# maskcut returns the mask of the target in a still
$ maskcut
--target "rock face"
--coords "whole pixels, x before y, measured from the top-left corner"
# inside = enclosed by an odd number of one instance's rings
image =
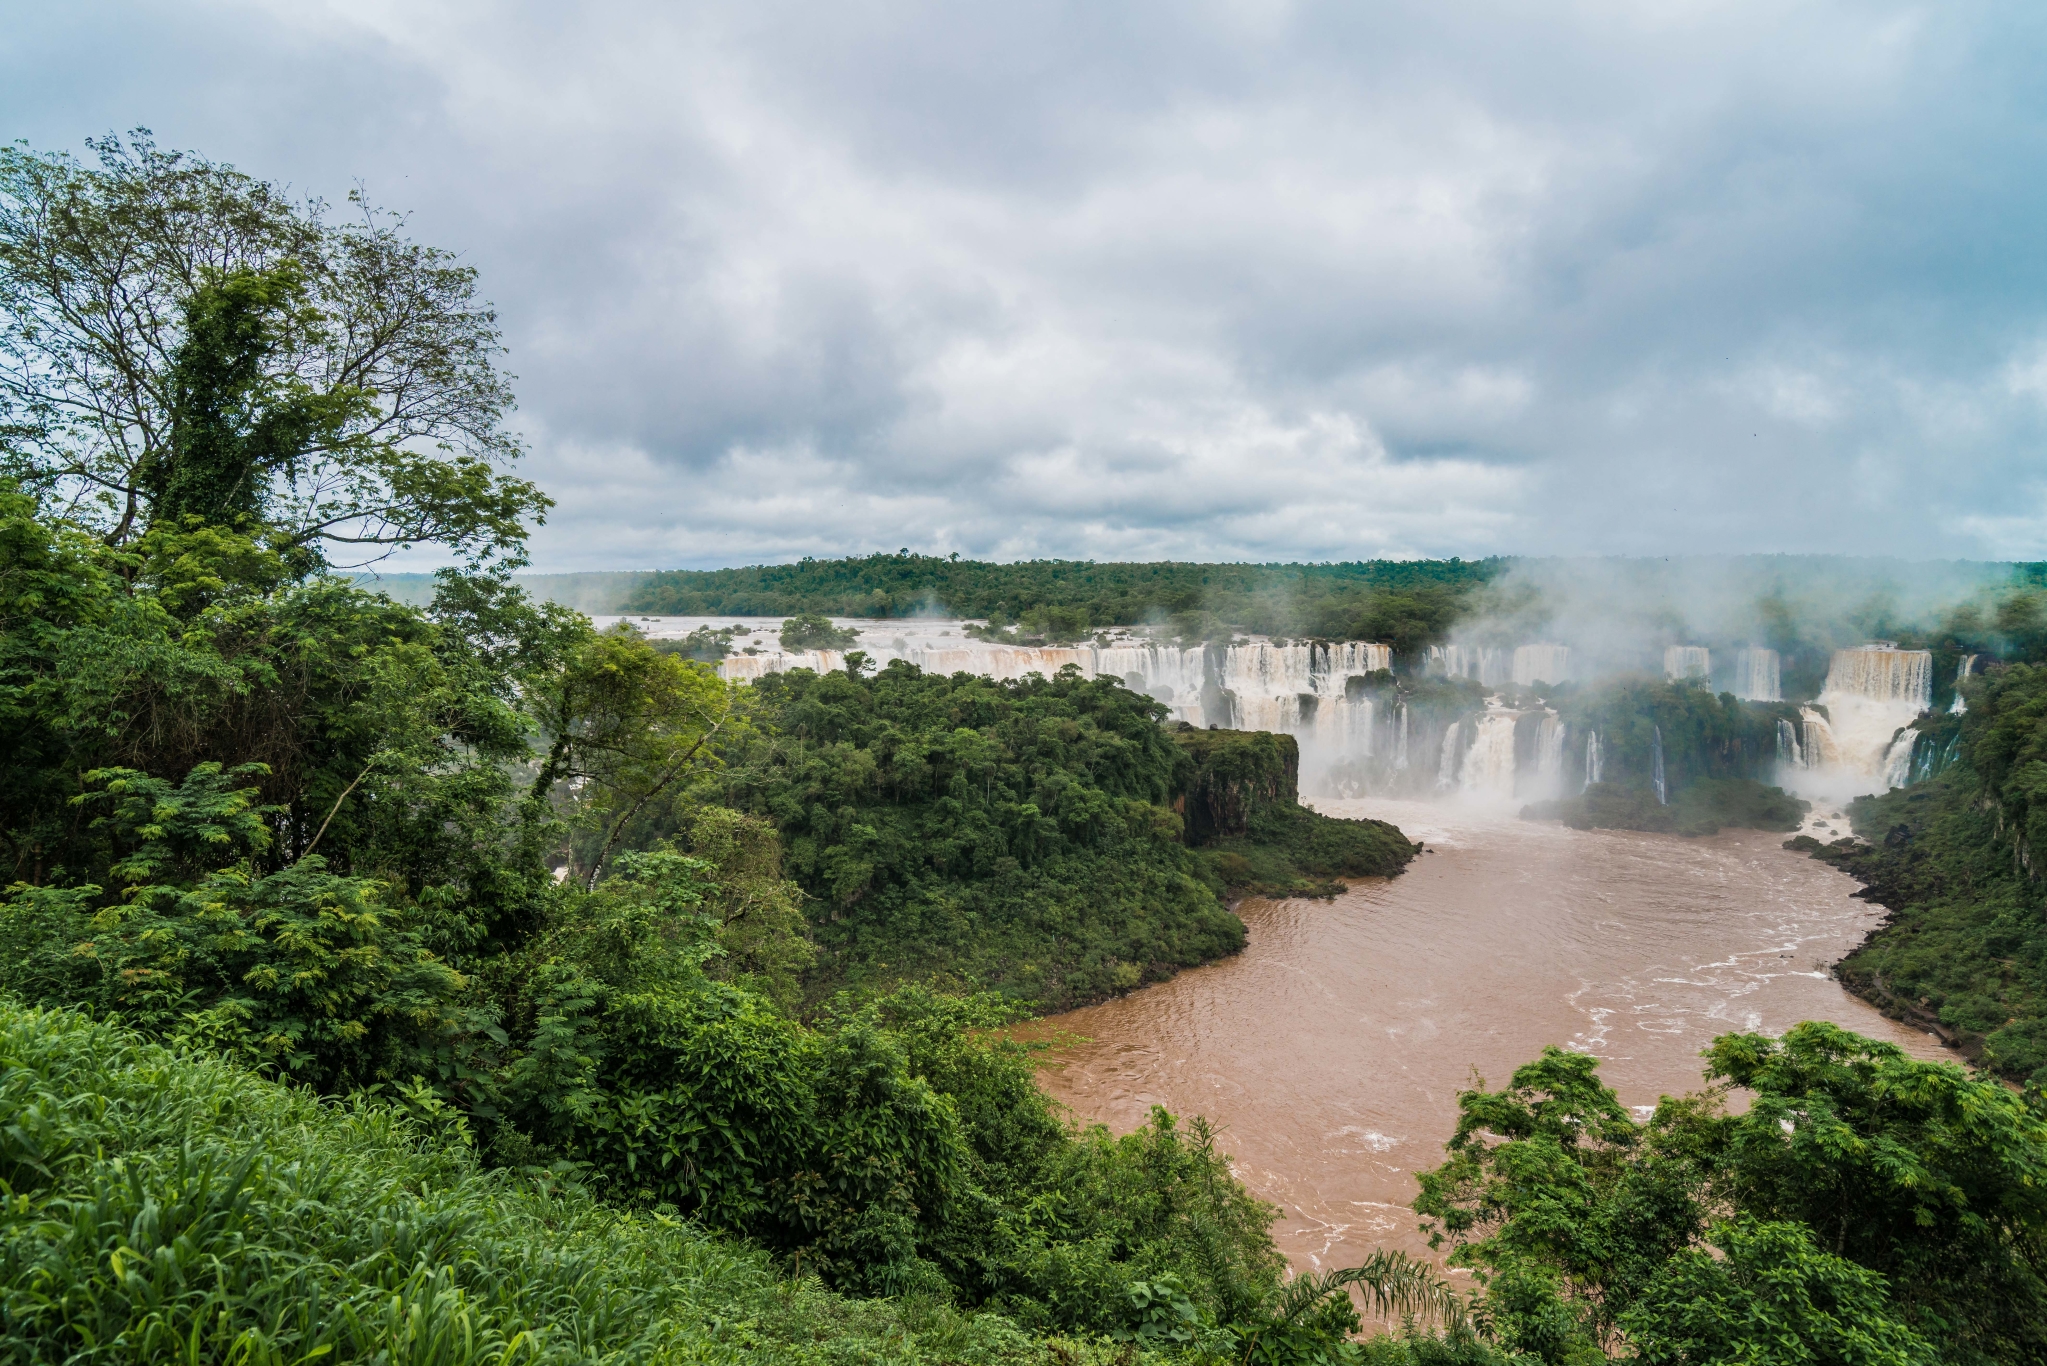
[[[1184,838],[1230,895],[1333,896],[1344,890],[1343,878],[1396,876],[1419,850],[1395,827],[1382,821],[1335,819],[1298,804],[1299,746],[1293,736],[1273,732],[1203,731],[1189,727],[1173,733],[1189,762],[1175,807],[1181,813]]]
[[[1254,816],[1271,808],[1297,808],[1300,750],[1294,736],[1275,732],[1206,730],[1185,727],[1173,736],[1194,763],[1183,793],[1175,805],[1183,817],[1186,845],[1197,849],[1226,838],[1248,834]]]

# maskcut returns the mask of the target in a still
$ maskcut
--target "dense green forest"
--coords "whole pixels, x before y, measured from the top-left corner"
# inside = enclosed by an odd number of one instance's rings
[[[1071,639],[1097,627],[1157,623],[1196,641],[1234,629],[1264,634],[1382,641],[1407,654],[1444,637],[1472,594],[1503,570],[1505,561],[1380,561],[1319,565],[1276,565],[1036,561],[1002,564],[900,552],[839,560],[804,559],[796,564],[650,574],[625,600],[621,611],[678,615],[790,616],[805,613],[884,618],[936,612],[1024,626],[1026,634]]]
[[[1288,737],[1166,728],[1162,706],[1113,680],[936,678],[904,665],[773,676],[754,689],[522,591],[509,578],[546,496],[517,476],[495,321],[469,270],[368,207],[339,224],[236,171],[135,140],[96,143],[97,164],[0,148],[0,833],[11,870],[0,912],[0,1344],[20,1362],[1042,1362],[1049,1366],[1413,1366],[1516,1361],[2039,1361],[2043,1134],[2040,1101],[1824,1028],[1716,1043],[1708,1079],[1757,1098],[1731,1117],[1714,1089],[1635,1122],[1580,1057],[1550,1052],[1496,1094],[1477,1087],[1420,1206],[1476,1277],[1465,1288],[1405,1256],[1288,1278],[1267,1231],[1276,1211],[1249,1196],[1205,1124],[1160,1112],[1127,1136],[1072,1123],[1036,1085],[1036,1053],[1005,1028],[1032,1010],[1120,991],[1241,942],[1226,899],[1242,891],[1325,892],[1336,877],[1396,873],[1415,849],[1389,825],[1320,819],[1297,803],[1298,752]],[[433,543],[460,559],[418,606],[364,588],[350,558]],[[1970,762],[1995,779],[2027,829],[2031,751],[1976,748]],[[1362,1340],[1361,1305],[1406,1326]],[[1458,584],[1386,582],[1386,594],[1462,592]]]

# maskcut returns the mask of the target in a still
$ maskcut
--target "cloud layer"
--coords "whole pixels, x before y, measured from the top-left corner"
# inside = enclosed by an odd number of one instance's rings
[[[537,477],[561,503],[533,548],[540,569],[710,565],[910,547],[994,557],[1346,559],[1387,554],[1797,552],[2047,557],[2047,256],[2038,243],[2047,193],[2047,89],[2036,78],[2047,14],[1988,4],[1417,4],[828,5],[770,0],[682,5],[276,2],[52,6],[0,34],[0,107],[8,133],[49,148],[130,126],[332,197],[359,179],[431,241],[466,251],[502,310]]]

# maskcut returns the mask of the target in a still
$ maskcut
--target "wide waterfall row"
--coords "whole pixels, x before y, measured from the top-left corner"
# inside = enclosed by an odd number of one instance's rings
[[[1469,679],[1491,688],[1504,685],[1531,686],[1541,683],[1561,683],[1572,677],[1571,649],[1564,645],[1540,643],[1509,648],[1462,645],[1430,646],[1426,658],[1427,671],[1438,676]]]
[[[1501,693],[1477,711],[1448,698],[1416,696],[1390,684],[1390,647],[1364,642],[1179,647],[1147,644],[1053,647],[896,640],[893,648],[869,648],[877,663],[899,658],[933,673],[969,672],[1009,680],[1076,667],[1086,676],[1110,675],[1166,704],[1173,719],[1197,725],[1282,732],[1298,737],[1304,791],[1342,795],[1426,796],[1453,793],[1496,799],[1530,800],[1576,792],[1619,771],[1619,781],[1646,784],[1667,800],[1678,778],[1664,773],[1663,734],[1653,726],[1641,753],[1610,754],[1597,731],[1575,731],[1549,706],[1526,706],[1527,694]],[[1867,788],[1918,781],[1945,762],[1908,727],[1931,697],[1931,655],[1878,644],[1836,652],[1820,699],[1777,720],[1774,751],[1757,756],[1761,774],[1822,787],[1844,781]],[[1576,661],[1567,645],[1540,643],[1511,648],[1452,645],[1432,647],[1425,658],[1428,672],[1503,689],[1569,680]],[[1715,659],[1705,646],[1674,646],[1664,650],[1664,670],[1670,678],[1706,680],[1750,701],[1775,702],[1781,698],[1780,659],[1775,651],[1752,646]],[[841,651],[730,656],[718,666],[724,677],[745,681],[786,669],[837,670],[846,666]],[[1962,660],[1957,677],[1967,677],[1974,660]]]
[[[1932,692],[1932,654],[1923,650],[1901,650],[1888,643],[1880,642],[1833,652],[1822,698],[1830,695],[1910,704],[1921,711],[1930,704]]]

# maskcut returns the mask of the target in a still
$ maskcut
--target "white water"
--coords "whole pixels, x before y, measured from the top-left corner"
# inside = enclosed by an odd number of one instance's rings
[[[1554,712],[1545,712],[1538,723],[1536,737],[1536,752],[1537,774],[1542,796],[1554,796],[1560,794],[1563,780],[1565,729],[1560,717]]]
[[[1928,651],[1904,651],[1882,642],[1834,652],[1819,703],[1827,712],[1822,731],[1833,752],[1814,755],[1812,743],[1807,742],[1807,769],[1834,769],[1836,777],[1851,783],[1873,780],[1891,787],[1906,780],[1890,781],[1898,763],[1895,753],[1899,730],[1908,725],[1931,704],[1932,658]],[[1904,745],[1903,773],[1909,775],[1910,745]]]
[[[1074,667],[1085,676],[1110,675],[1164,703],[1175,722],[1292,734],[1302,745],[1302,791],[1346,795],[1374,792],[1417,794],[1433,789],[1489,800],[1559,796],[1577,741],[1553,711],[1510,711],[1494,700],[1487,711],[1455,719],[1440,708],[1415,711],[1365,681],[1393,664],[1390,647],[1373,642],[1293,643],[1252,639],[1235,645],[1184,648],[1125,633],[1068,646],[1010,646],[968,637],[963,621],[842,622],[859,633],[857,647],[880,665],[898,659],[938,674],[966,672],[1007,680]],[[1803,707],[1798,723],[1779,722],[1776,746],[1780,772],[1803,792],[1836,798],[1912,780],[1917,756],[1912,738],[1898,733],[1926,706],[1931,694],[1931,656],[1880,643],[1836,653],[1818,706]],[[1500,688],[1559,683],[1574,676],[1572,648],[1546,641],[1510,648],[1464,645],[1431,646],[1425,662],[1429,672]],[[845,667],[846,651],[783,652],[775,647],[778,622],[754,622],[734,644],[742,649],[719,664],[721,676],[746,683],[786,669],[836,670]],[[1733,654],[1732,691],[1755,701],[1781,696],[1778,653],[1752,645]],[[1714,658],[1705,646],[1672,646],[1664,651],[1664,672],[1674,678],[1710,678]],[[674,638],[714,619],[641,619],[635,624],[652,636]],[[1583,751],[1585,784],[1602,780],[1604,765],[1598,736],[1587,734]],[[1957,677],[1967,677],[1975,660],[1963,659]]]
[[[1512,680],[1512,655],[1498,648],[1453,644],[1427,647],[1426,666],[1429,672],[1448,677],[1469,679],[1493,687]]]
[[[1670,646],[1664,650],[1664,669],[1666,677],[1672,680],[1691,679],[1711,679],[1711,658],[1708,648],[1695,646]]]
[[[1949,710],[1953,714],[1961,714],[1967,711],[1965,700],[1959,690],[1961,682],[1973,674],[1975,664],[1979,656],[1974,654],[1963,655],[1958,662],[1956,677],[1956,692]]]
[[[1511,798],[1514,794],[1516,770],[1515,731],[1519,713],[1490,709],[1477,719],[1470,748],[1464,753],[1459,771],[1458,788],[1465,794],[1498,798]]]
[[[1780,766],[1793,770],[1802,769],[1805,765],[1797,729],[1788,719],[1780,717],[1777,722],[1777,759]]]
[[[1738,699],[1760,701],[1781,701],[1781,665],[1778,651],[1750,646],[1736,653],[1732,691]]]

